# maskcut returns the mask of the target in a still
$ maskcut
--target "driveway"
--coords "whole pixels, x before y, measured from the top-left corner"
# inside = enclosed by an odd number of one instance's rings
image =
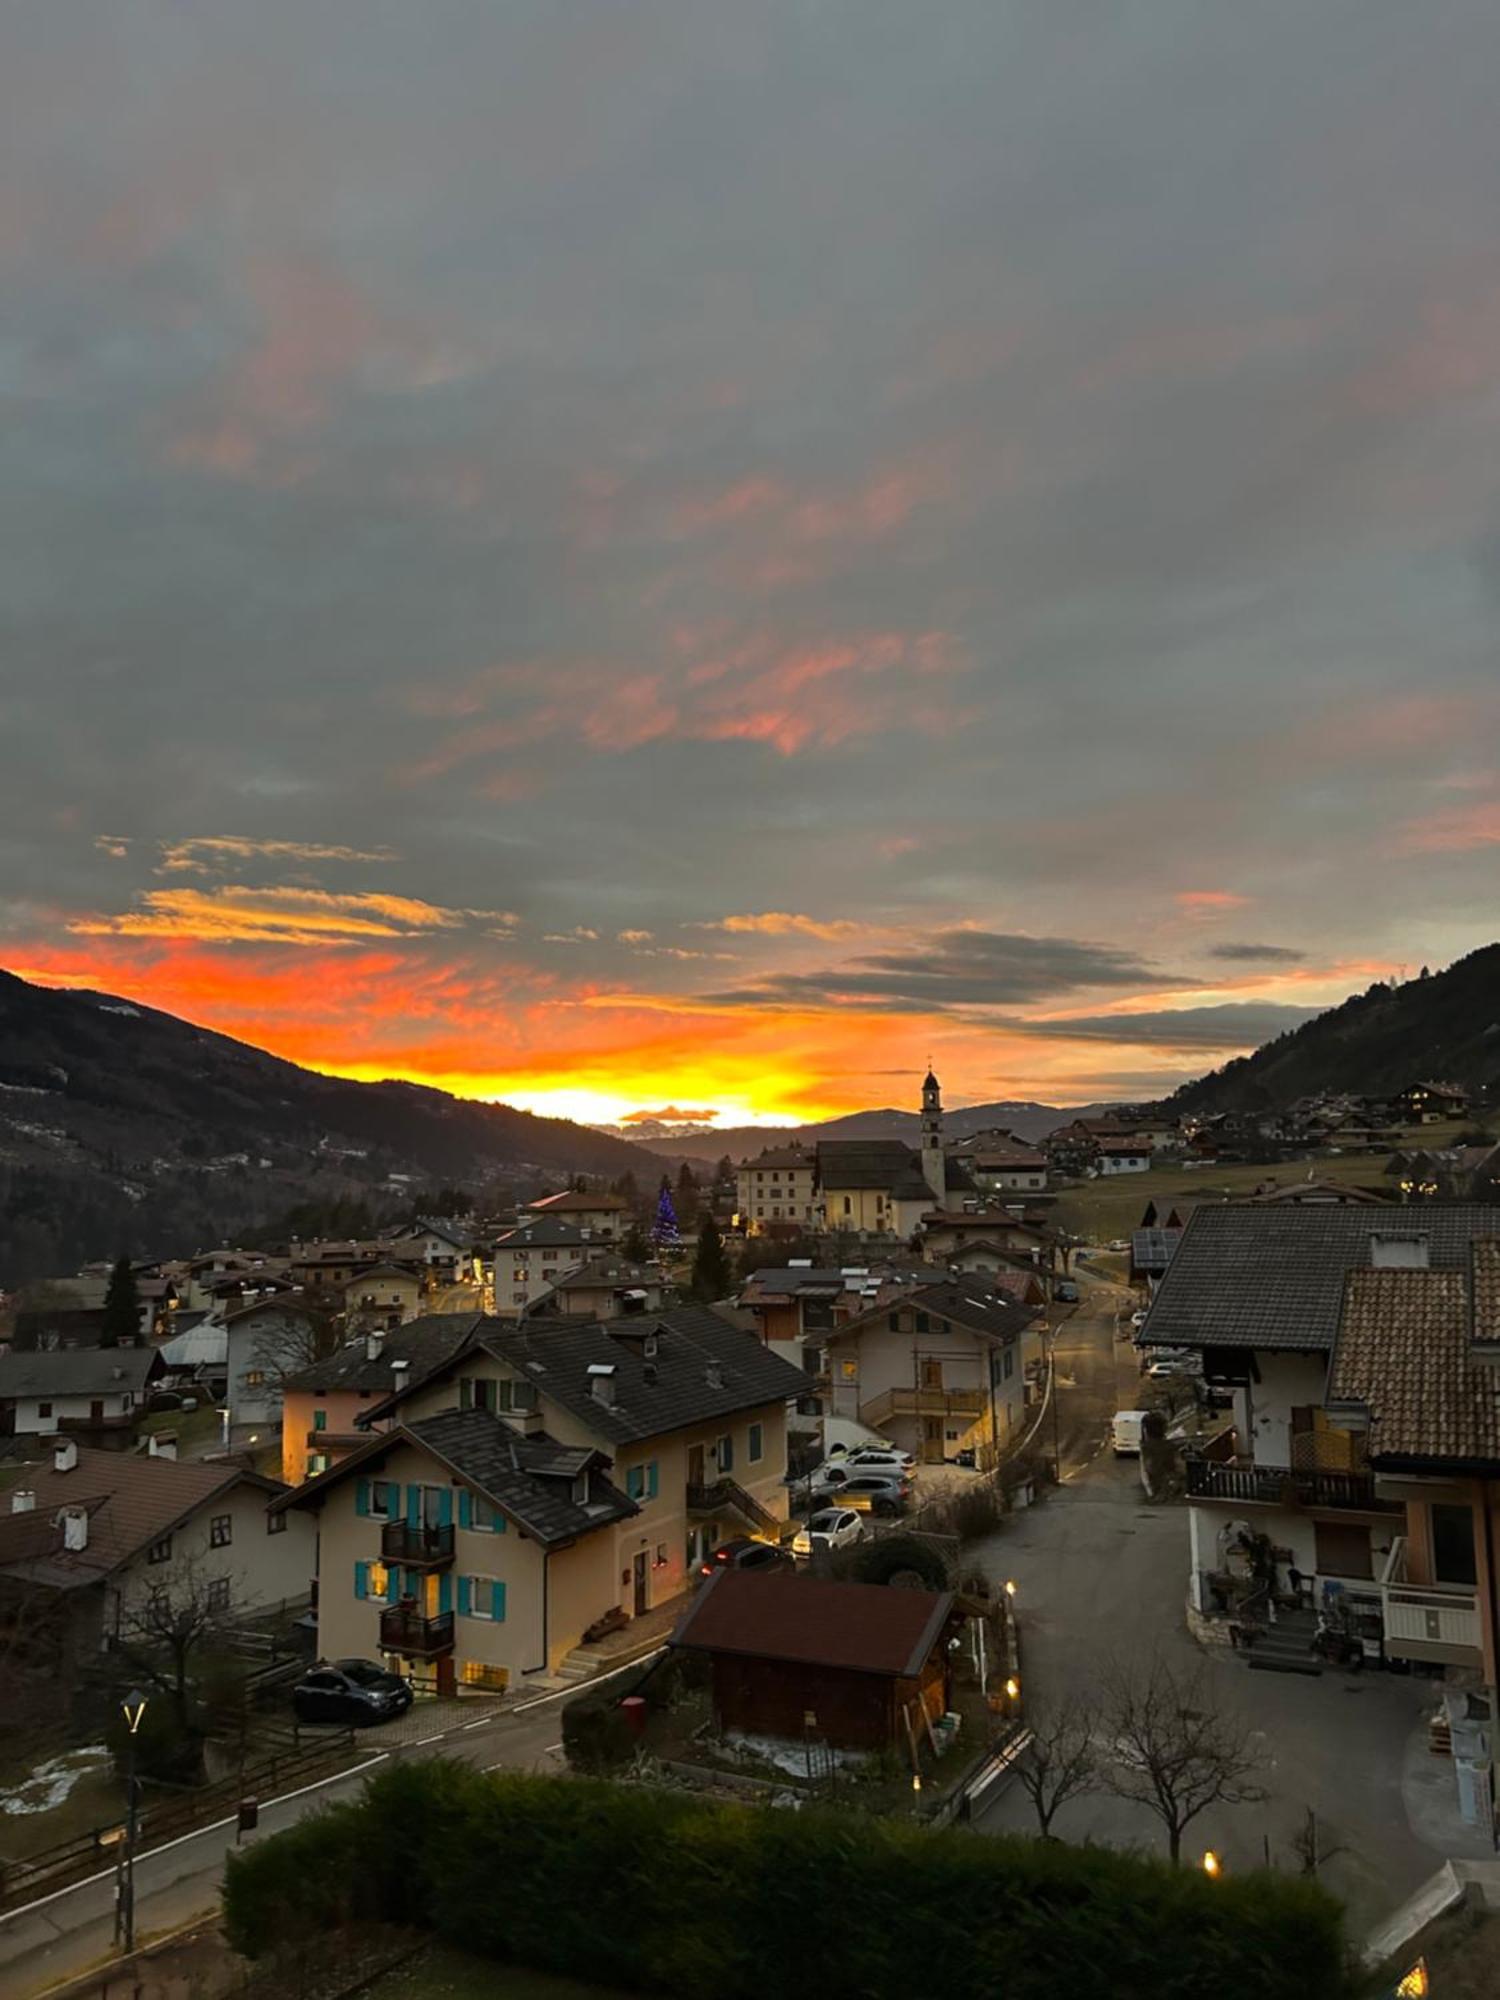
[[[1436,1703],[1434,1683],[1377,1672],[1356,1675],[1328,1672],[1317,1678],[1250,1670],[1241,1656],[1197,1645],[1185,1629],[1184,1610],[1188,1557],[1186,1508],[1147,1504],[1135,1462],[1102,1453],[1062,1489],[1017,1518],[976,1552],[987,1574],[1018,1581],[1024,1685],[1039,1694],[1071,1688],[1085,1695],[1110,1664],[1148,1659],[1155,1651],[1177,1668],[1205,1667],[1214,1704],[1255,1731],[1267,1758],[1264,1804],[1209,1809],[1185,1836],[1186,1855],[1214,1848],[1232,1870],[1262,1866],[1267,1839],[1275,1866],[1296,1869],[1288,1844],[1309,1806],[1316,1812],[1323,1851],[1344,1847],[1322,1870],[1326,1883],[1348,1903],[1352,1930],[1359,1935],[1395,1908],[1451,1855],[1487,1856],[1491,1850],[1462,1831],[1453,1806],[1452,1765],[1425,1750],[1425,1716]],[[1144,1809],[1100,1794],[1065,1806],[1055,1826],[1060,1837],[1165,1852],[1159,1823]],[[1012,1784],[981,1822],[988,1830],[1036,1830],[1025,1794]]]

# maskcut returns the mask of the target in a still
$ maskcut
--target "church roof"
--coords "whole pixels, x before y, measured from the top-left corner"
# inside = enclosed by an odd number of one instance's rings
[[[923,1092],[940,1090],[940,1085],[930,1067],[922,1083]]]

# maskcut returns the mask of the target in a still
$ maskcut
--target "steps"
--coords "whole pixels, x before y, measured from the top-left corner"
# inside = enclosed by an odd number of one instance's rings
[[[1316,1619],[1312,1613],[1302,1611],[1282,1614],[1275,1623],[1259,1628],[1252,1643],[1244,1649],[1244,1657],[1251,1670],[1294,1673],[1315,1677],[1321,1675],[1324,1665],[1311,1649],[1316,1632]]]

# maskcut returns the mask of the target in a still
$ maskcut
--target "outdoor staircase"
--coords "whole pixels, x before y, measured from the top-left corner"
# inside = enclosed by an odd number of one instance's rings
[[[1257,1627],[1252,1643],[1243,1650],[1250,1670],[1291,1673],[1315,1676],[1322,1674],[1323,1664],[1311,1647],[1318,1627],[1315,1616],[1310,1610],[1282,1611],[1274,1622]]]
[[[607,1654],[595,1648],[582,1646],[575,1648],[564,1657],[555,1670],[552,1679],[565,1685],[572,1686],[590,1678],[612,1664],[618,1664],[618,1655]]]

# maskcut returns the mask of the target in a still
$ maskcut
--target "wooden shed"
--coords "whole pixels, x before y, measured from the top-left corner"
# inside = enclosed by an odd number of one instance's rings
[[[818,1580],[784,1572],[765,1574],[725,1571],[709,1579],[673,1633],[671,1645],[709,1656],[715,1719],[721,1728],[798,1741],[812,1730],[833,1746],[873,1750],[908,1743],[908,1725],[920,1730],[922,1713],[933,1720],[950,1706],[949,1642],[959,1622],[953,1593]]]

